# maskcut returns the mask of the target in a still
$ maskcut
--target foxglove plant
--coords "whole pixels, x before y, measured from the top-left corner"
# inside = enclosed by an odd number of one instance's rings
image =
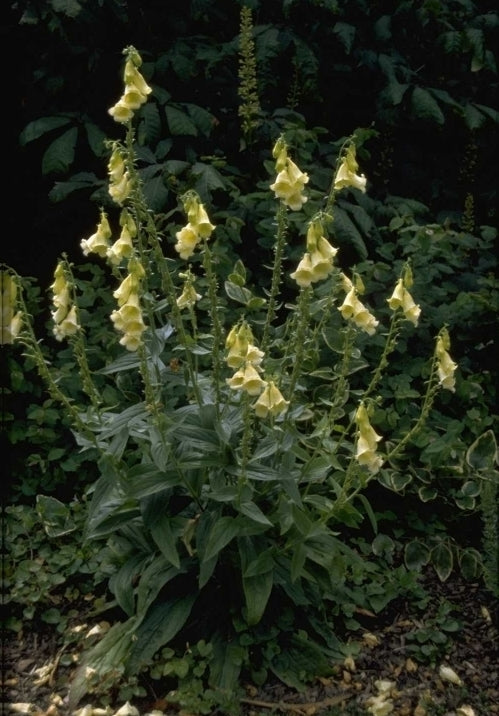
[[[84,255],[94,254],[107,263],[116,285],[110,288],[118,304],[109,317],[125,353],[98,371],[111,383],[127,372],[138,373],[142,392],[131,402],[109,404],[86,359],[85,327],[79,314],[76,285],[67,258],[58,264],[52,286],[54,331],[58,340],[67,339],[75,352],[88,404],[77,406],[62,390],[44,358],[17,287],[22,281],[9,269],[2,270],[2,342],[20,341],[36,362],[49,390],[71,417],[79,447],[98,451],[101,477],[92,488],[86,540],[118,539],[123,546],[120,564],[109,585],[124,616],[88,654],[74,682],[71,702],[75,703],[88,691],[104,691],[123,675],[137,674],[154,663],[161,673],[166,645],[181,649],[196,637],[212,644],[214,656],[206,679],[211,688],[233,689],[243,670],[261,680],[270,671],[282,677],[284,661],[298,654],[311,658],[304,675],[317,675],[339,651],[334,622],[354,606],[372,610],[368,591],[353,591],[349,579],[370,580],[373,572],[341,536],[342,526],[362,521],[364,502],[357,500],[368,484],[394,469],[391,464],[425,422],[440,388],[453,390],[456,365],[449,356],[449,337],[445,329],[439,333],[418,420],[406,435],[381,436],[376,431],[371,407],[404,321],[417,326],[420,310],[409,292],[413,282],[409,266],[405,268],[388,300],[392,318],[386,330],[359,296],[365,292],[361,277],[353,271],[351,279],[336,267],[334,240],[330,237],[336,194],[346,188],[366,192],[366,178],[359,172],[354,138],[344,146],[326,201],[303,224],[306,251],[290,277],[297,301],[278,310],[286,256],[289,214],[313,203],[305,192],[310,177],[295,164],[283,135],[274,144],[275,179],[268,184],[276,199],[275,244],[270,287],[266,298],[254,296],[238,273],[243,299],[231,308],[230,321],[218,287],[221,279],[210,248],[217,240],[217,228],[200,196],[191,190],[179,198],[187,222],[169,236],[161,236],[142,192],[134,146],[134,115],[152,91],[138,70],[142,61],[134,47],[126,48],[124,95],[109,112],[126,133],[124,142],[110,142],[109,189],[118,217],[102,209],[96,232],[80,244]],[[350,392],[349,382],[358,336],[384,334],[384,345],[364,392]],[[121,231],[113,243],[114,221]],[[269,632],[276,646],[268,649]]]

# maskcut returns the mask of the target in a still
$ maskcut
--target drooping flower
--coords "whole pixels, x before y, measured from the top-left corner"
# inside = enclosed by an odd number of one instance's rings
[[[266,418],[269,414],[275,417],[286,411],[290,401],[286,401],[273,381],[269,381],[258,399],[253,406],[256,415],[260,418]]]
[[[394,311],[402,308],[405,318],[417,326],[421,310],[419,306],[414,301],[411,295],[407,289],[403,278],[400,278],[397,282],[394,290],[391,296],[387,301],[390,308]]]
[[[182,259],[186,260],[190,258],[194,252],[197,245],[204,239],[208,239],[213,231],[216,227],[210,221],[204,205],[199,201],[199,197],[193,192],[189,192],[183,197],[184,209],[187,214],[188,222],[180,231],[176,232],[177,243],[175,245],[175,249],[179,254]]]
[[[356,288],[352,285],[339,309],[345,319],[351,320],[360,328],[370,335],[374,335],[377,326],[379,322],[369,311],[358,298]]]
[[[377,454],[377,444],[382,438],[375,432],[370,423],[366,407],[362,402],[358,408],[355,415],[355,421],[357,428],[357,440],[355,457],[359,464],[367,467],[372,474],[377,473],[383,464],[383,458]]]
[[[254,338],[250,326],[244,321],[239,325],[233,327],[229,333],[226,340],[226,347],[228,350],[226,361],[228,366],[234,369],[239,368],[247,362],[254,366],[259,366],[263,360],[264,354],[254,343]]]
[[[306,246],[307,250],[297,267],[296,271],[289,275],[302,287],[308,287],[312,283],[325,279],[329,275],[333,268],[333,261],[338,249],[334,248],[328,241],[323,234],[323,226],[320,220],[316,219],[310,222],[307,232],[307,241]]]
[[[121,151],[115,145],[108,164],[108,171],[110,182],[108,190],[111,197],[120,206],[129,198],[131,187],[130,177],[125,164]]]
[[[107,249],[106,254],[109,261],[112,265],[117,265],[124,259],[128,259],[132,257],[134,251],[133,240],[137,233],[137,228],[132,217],[126,209],[123,209],[120,216],[120,224],[122,228],[121,234],[115,243]]]
[[[257,370],[253,364],[248,362],[231,377],[233,378],[226,379],[227,385],[234,390],[243,390],[252,396],[258,395],[267,383],[261,378]]]
[[[358,189],[365,194],[366,188],[366,177],[362,174],[358,175],[357,172],[359,167],[356,158],[356,149],[355,144],[351,143],[344,156],[336,174],[334,182],[334,190],[340,190],[344,188],[351,187]]]
[[[129,47],[125,51],[127,55],[124,72],[124,92],[122,96],[115,105],[108,110],[109,114],[119,123],[125,123],[129,121],[133,118],[134,111],[147,101],[148,95],[152,92],[152,88],[148,86],[144,78],[137,68],[142,65],[142,60],[138,52],[133,47]]]
[[[18,287],[17,282],[13,275],[6,271],[1,270],[0,273],[1,295],[1,314],[0,337],[0,345],[8,345],[13,343],[19,334],[22,326],[22,311],[15,311]]]
[[[76,308],[73,302],[70,285],[67,280],[63,262],[61,260],[57,265],[54,274],[54,282],[50,287],[53,294],[52,302],[55,310],[50,313],[54,323],[53,330],[53,334],[58,341],[62,341],[63,339],[75,334],[80,328]]]
[[[112,312],[110,317],[116,329],[124,334],[120,340],[120,344],[130,351],[136,351],[141,344],[142,340],[142,334],[146,330],[141,311],[139,294],[140,282],[145,274],[143,267],[137,259],[132,258],[129,262],[128,267],[129,272],[127,276],[113,293],[113,295],[117,300],[119,309]]]
[[[186,273],[179,275],[185,279],[182,294],[177,298],[176,302],[179,309],[192,308],[196,302],[200,300],[202,296],[195,291],[194,284],[194,276],[189,269]]]
[[[112,234],[107,216],[104,210],[101,210],[100,221],[97,226],[96,232],[87,239],[83,239],[80,244],[84,255],[86,256],[90,253],[95,253],[101,257],[104,258],[110,245],[109,240]]]
[[[438,362],[437,370],[439,378],[439,381],[443,388],[455,393],[455,372],[458,366],[452,359],[447,351],[450,347],[450,338],[447,330],[443,328],[437,338],[436,347],[436,354]]]
[[[294,162],[287,156],[287,147],[281,137],[276,143],[273,149],[273,155],[276,160],[276,169],[277,175],[275,181],[270,187],[274,192],[275,196],[283,201],[284,204],[294,211],[300,210],[304,204],[309,199],[303,194],[304,186],[309,180],[308,174],[302,172]]]

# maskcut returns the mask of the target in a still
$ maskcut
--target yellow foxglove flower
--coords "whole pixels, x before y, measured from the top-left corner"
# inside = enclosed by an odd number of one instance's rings
[[[134,249],[131,234],[126,224],[122,229],[120,236],[116,242],[112,246],[107,249],[106,255],[109,261],[113,265],[118,265],[124,259],[128,259],[133,255]]]
[[[370,335],[373,335],[379,322],[358,299],[355,288],[352,286],[339,309],[345,319],[351,320],[360,328]]]
[[[136,351],[140,345],[142,340],[142,334],[146,329],[141,312],[138,293],[135,291],[128,295],[127,302],[121,306],[119,310],[113,311],[110,318],[116,329],[120,332],[125,333],[119,342],[130,351]]]
[[[7,345],[12,344],[19,334],[22,326],[22,315],[21,311],[14,313],[18,288],[15,278],[9,273],[5,271],[0,271],[1,297],[1,308],[0,345]]]
[[[359,464],[367,467],[372,474],[377,473],[383,464],[383,460],[377,453],[377,444],[382,438],[374,430],[370,424],[366,408],[362,402],[355,413],[355,421],[357,428],[357,440],[355,457]]]
[[[90,253],[95,253],[103,258],[105,257],[110,244],[109,245],[109,240],[112,234],[105,211],[101,211],[101,217],[95,233],[88,238],[90,239],[83,239],[80,244],[84,255],[86,256]]]
[[[290,274],[290,277],[296,281],[300,287],[305,288],[311,285],[311,284],[314,279],[313,267],[310,254],[306,252],[297,267],[296,271]]]
[[[309,180],[308,175],[300,171],[296,164],[288,158],[285,168],[279,172],[274,183],[270,187],[274,192],[275,196],[283,201],[284,204],[294,211],[300,210],[305,202],[309,199],[302,193],[305,185]]]
[[[243,368],[240,368],[231,378],[226,380],[228,386],[234,390],[244,390],[250,395],[258,395],[265,386],[266,384],[259,375],[256,368],[250,363],[246,363]]]
[[[269,414],[275,417],[286,411],[290,401],[285,400],[280,391],[275,385],[273,381],[269,381],[258,399],[253,406],[254,409],[257,416],[261,418],[266,418]]]
[[[404,279],[400,278],[397,283],[391,297],[387,301],[390,308],[394,311],[402,308],[405,318],[417,326],[421,310],[419,306],[414,301],[411,295],[404,285]]]
[[[194,306],[196,302],[201,299],[201,295],[196,293],[195,289],[192,282],[187,282],[184,286],[182,294],[177,298],[176,302],[179,309],[190,308]]]
[[[135,279],[132,274],[128,274],[118,287],[113,293],[114,299],[115,297],[120,307],[126,304],[130,298],[131,294],[136,292],[137,288],[137,283]]]
[[[199,235],[191,224],[188,224],[176,233],[177,242],[174,248],[179,254],[181,258],[185,260],[191,257],[197,245],[200,241],[200,237]]]
[[[76,334],[80,327],[78,323],[77,315],[75,306],[73,305],[62,320],[54,325],[53,332],[56,339],[60,341],[69,336]]]
[[[127,105],[121,98],[119,101],[108,110],[108,112],[113,118],[116,122],[121,123],[126,123],[130,121],[133,117],[134,112],[132,108]]]
[[[189,223],[197,234],[202,238],[208,239],[216,227],[210,221],[206,210],[203,204],[198,201],[197,197],[193,196],[186,201],[187,217]]]
[[[439,381],[443,388],[455,392],[455,372],[458,366],[451,358],[447,350],[450,346],[450,340],[447,331],[443,330],[437,338],[436,349],[436,353],[438,361],[437,371],[439,377]]]
[[[358,168],[358,164],[356,160],[356,152],[355,145],[351,144],[348,149],[336,174],[334,182],[334,190],[340,190],[344,188],[351,187],[358,189],[362,192],[366,192],[366,177],[362,174],[360,175],[356,174]]]
[[[141,103],[147,102],[147,96],[152,92],[152,88],[148,86],[144,78],[137,68],[136,63],[132,59],[128,59],[125,65],[124,75],[125,91],[133,89],[136,93],[142,97]]]

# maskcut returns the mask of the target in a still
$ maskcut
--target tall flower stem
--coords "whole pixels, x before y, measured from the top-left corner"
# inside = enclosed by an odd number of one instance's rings
[[[262,336],[261,347],[264,352],[267,351],[271,325],[276,313],[276,307],[282,275],[282,266],[286,237],[287,226],[286,215],[286,205],[281,201],[276,216],[277,229],[271,285],[268,301],[267,313]]]
[[[220,319],[218,303],[218,289],[217,278],[213,269],[213,261],[210,249],[206,240],[203,241],[203,266],[208,282],[208,292],[210,304],[210,309],[211,325],[213,336],[212,363],[214,388],[215,392],[215,400],[218,412],[221,400],[221,393],[220,389],[221,381],[221,369],[222,361],[221,354],[223,338],[223,331],[222,324]]]
[[[293,355],[293,367],[288,387],[289,399],[291,402],[302,368],[302,363],[305,351],[305,344],[309,323],[309,308],[311,292],[311,288],[307,287],[300,290],[297,309],[296,320],[296,328],[293,343],[291,347],[295,349]]]

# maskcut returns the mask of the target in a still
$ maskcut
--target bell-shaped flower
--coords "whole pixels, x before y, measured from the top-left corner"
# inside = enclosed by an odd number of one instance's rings
[[[193,196],[186,201],[187,218],[189,223],[193,229],[200,237],[205,239],[209,238],[211,234],[216,227],[210,221],[206,210],[203,204],[198,201],[197,197]]]
[[[347,294],[342,305],[338,308],[344,318],[348,320],[352,320],[356,325],[370,335],[374,335],[377,326],[379,322],[368,310],[357,297],[355,288],[352,284],[352,287]]]
[[[134,113],[133,109],[124,102],[122,98],[108,110],[108,112],[113,118],[116,122],[124,124],[130,121],[133,117]]]
[[[372,474],[377,473],[383,464],[383,459],[377,453],[377,444],[382,438],[375,432],[370,423],[365,405],[361,403],[355,414],[355,421],[357,428],[357,439],[355,457],[359,464],[367,467]]]
[[[274,381],[269,381],[258,399],[253,406],[256,415],[261,418],[266,418],[269,414],[275,417],[286,411],[290,401],[285,400],[280,391],[275,385]]]
[[[448,333],[446,329],[443,329],[437,338],[436,347],[436,354],[438,362],[437,369],[439,381],[443,388],[455,392],[455,372],[458,366],[452,359],[447,349],[450,347],[450,341]]]
[[[147,96],[152,92],[152,88],[147,84],[144,78],[137,68],[135,59],[130,58],[126,61],[124,72],[125,92],[133,90],[139,95],[141,96],[141,103],[147,102]]]
[[[275,181],[270,187],[274,192],[275,196],[283,201],[284,204],[294,211],[300,210],[307,199],[303,192],[304,186],[309,180],[308,175],[300,171],[296,164],[288,158],[284,169],[278,173]]]
[[[356,151],[355,146],[352,142],[344,156],[335,177],[334,184],[334,190],[340,190],[344,188],[351,187],[358,189],[362,192],[366,192],[366,177],[362,174],[360,175],[356,174],[359,168],[356,159]]]
[[[95,233],[87,239],[83,239],[80,244],[84,255],[86,256],[90,253],[95,253],[101,257],[104,258],[110,245],[109,240],[112,234],[105,211],[101,211],[101,217]]]
[[[405,318],[417,326],[419,317],[421,310],[419,306],[414,301],[411,295],[404,285],[404,279],[400,278],[397,283],[391,297],[387,301],[390,308],[394,311],[402,308]]]
[[[114,298],[116,298],[119,306],[123,306],[127,303],[132,293],[134,293],[137,289],[137,283],[132,274],[129,273],[113,293]]]
[[[0,337],[0,345],[7,345],[12,344],[19,334],[22,327],[22,311],[15,312],[18,287],[16,280],[13,275],[5,271],[0,271],[1,297],[1,314]]]
[[[192,281],[187,281],[184,286],[182,293],[177,299],[176,302],[179,309],[190,308],[194,306],[196,302],[200,300],[202,296],[196,292]]]
[[[147,329],[143,321],[139,298],[137,291],[133,291],[128,296],[127,302],[118,310],[113,311],[110,317],[116,329],[125,335],[120,339],[120,343],[130,351],[135,351],[140,345],[142,341],[142,334]]]
[[[134,249],[131,234],[126,224],[122,229],[120,236],[116,242],[107,250],[106,255],[109,261],[113,265],[118,265],[124,259],[128,259],[133,255]]]
[[[79,325],[75,306],[73,305],[62,320],[54,325],[53,331],[55,338],[59,341],[61,341],[69,336],[76,334],[80,327]]]
[[[254,396],[259,394],[266,384],[264,380],[260,376],[256,368],[250,363],[246,363],[243,367],[238,370],[231,378],[226,380],[228,386],[234,390],[244,390],[250,395]]]
[[[298,265],[296,271],[290,274],[290,277],[296,281],[300,287],[305,288],[311,285],[311,284],[314,279],[313,267],[310,254],[306,252]]]
[[[177,242],[174,247],[182,259],[186,260],[192,256],[197,245],[200,241],[200,236],[191,224],[186,224],[180,231],[176,232],[176,236]]]

